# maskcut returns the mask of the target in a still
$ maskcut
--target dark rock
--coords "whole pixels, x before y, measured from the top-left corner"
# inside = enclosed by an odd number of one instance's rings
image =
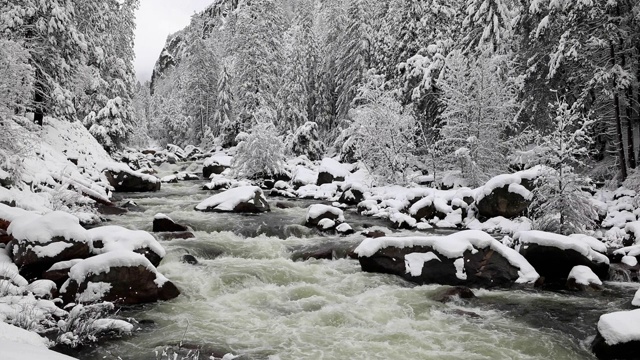
[[[148,192],[159,191],[162,183],[157,179],[150,181],[149,179],[138,176],[134,173],[122,172],[116,172],[109,170],[105,170],[104,173],[110,185],[114,188],[116,192]]]
[[[640,358],[640,341],[636,340],[612,345],[607,344],[605,340],[598,330],[596,336],[592,343],[592,350],[598,359],[604,360],[623,359],[636,360]]]
[[[184,254],[181,259],[182,262],[193,265],[197,265],[198,264],[198,260],[192,255],[188,254]]]
[[[151,149],[145,149],[147,150],[142,150],[142,152],[140,153],[147,155],[155,155],[156,153],[156,151]]]
[[[135,202],[128,200],[130,201],[127,201],[123,204],[120,206],[123,208],[133,212],[143,212],[146,210],[135,203]]]
[[[27,240],[22,240],[14,239],[9,242],[7,247],[14,263],[20,268],[20,274],[24,276],[28,281],[36,278],[40,278],[42,273],[51,267],[55,263],[75,259],[82,259],[90,257],[91,253],[89,245],[84,242],[78,242],[71,239],[67,239],[60,237],[53,237],[48,243],[34,243]],[[34,246],[42,247],[47,246],[54,247],[68,245],[53,256],[40,256],[34,250]]]
[[[357,205],[364,200],[364,194],[359,189],[349,188],[343,192],[339,198],[338,202],[341,203],[351,205]]]
[[[379,230],[371,230],[367,231],[360,232],[362,233],[361,234],[369,238],[377,238],[386,236],[386,235],[383,231]]]
[[[567,280],[566,284],[566,288],[571,291],[578,291],[583,292],[589,290],[600,291],[604,290],[603,286],[594,283],[590,283],[588,286],[581,284],[576,283],[576,279],[572,278],[571,278]]]
[[[286,209],[295,208],[298,206],[295,203],[291,202],[281,201],[279,201],[275,203],[276,208],[282,209]]]
[[[220,174],[229,168],[226,166],[214,164],[215,165],[210,165],[203,167],[203,175],[204,179],[209,179],[211,175],[216,174]]]
[[[467,279],[458,278],[454,260],[442,255],[438,255],[437,251],[430,247],[417,246],[404,248],[388,247],[380,250],[370,257],[358,257],[363,271],[369,272],[393,274],[400,276],[409,281],[419,284],[429,284],[433,283],[445,285],[458,285],[484,287],[511,286],[519,277],[517,268],[510,264],[508,260],[498,253],[489,248],[479,249],[474,254],[469,249],[463,253],[464,268]],[[416,252],[421,253],[433,252],[439,257],[440,261],[436,260],[429,261],[424,263],[421,275],[413,276],[406,272],[405,255]]]
[[[411,215],[413,218],[419,221],[423,219],[431,220],[437,217],[440,219],[444,219],[447,215],[437,210],[432,201],[431,204],[423,206],[418,209],[415,214]]]
[[[103,272],[96,274],[88,274],[84,280],[79,283],[73,279],[69,279],[60,291],[64,302],[69,303],[79,301],[77,295],[82,294],[87,288],[89,282],[96,283],[100,282],[107,283],[112,287],[104,293],[100,300],[113,302],[117,304],[128,305],[153,302],[160,300],[169,300],[177,297],[180,293],[173,283],[167,281],[159,287],[155,281],[158,274],[141,265],[138,266],[125,266],[111,267],[108,272]]]
[[[319,172],[316,184],[318,186],[320,186],[324,184],[328,184],[334,182],[340,182],[345,181],[345,177],[335,177],[331,174],[327,172],[323,171],[322,171],[320,172]]]
[[[69,272],[70,268],[78,262],[83,259],[73,259],[75,260],[65,262],[64,267],[60,267],[55,270],[48,270],[43,273],[41,277],[43,279],[50,280],[54,282],[59,290],[69,277]]]
[[[531,203],[531,200],[526,199],[517,193],[508,192],[509,185],[506,185],[495,189],[476,203],[479,215],[485,218],[491,218],[501,216],[511,219],[523,215],[526,211]],[[520,184],[530,191],[533,190],[533,182],[523,179],[522,183]]]
[[[583,265],[587,266],[601,279],[607,279],[609,270],[609,264],[603,263],[597,263],[589,259],[577,251],[570,249],[562,249],[550,246],[543,246],[533,243],[523,244],[520,248],[520,252],[525,258],[533,266],[540,276],[545,277],[545,285],[557,285],[564,286],[572,268],[578,265]]]
[[[465,286],[453,286],[455,287],[450,287],[442,291],[434,296],[434,300],[440,302],[446,303],[452,301],[456,298],[465,299],[470,299],[476,297],[472,290]]]
[[[153,223],[153,232],[185,232],[189,230],[186,226],[175,223],[173,220],[167,217],[160,217],[158,218],[154,218]]]
[[[10,235],[4,230],[0,229],[0,244],[8,244],[12,239],[13,241],[13,237]]]
[[[120,215],[128,213],[128,210],[126,209],[115,206],[108,206],[100,204],[97,207],[98,214],[99,213],[103,215]]]
[[[181,239],[189,239],[197,237],[193,233],[189,231],[184,231],[186,232],[171,232],[159,233],[158,236],[161,240],[167,241]]]

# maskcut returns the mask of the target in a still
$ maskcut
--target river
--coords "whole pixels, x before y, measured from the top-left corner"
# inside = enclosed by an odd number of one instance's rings
[[[75,355],[82,359],[174,359],[172,354],[161,356],[166,346],[183,344],[175,359],[209,359],[210,353],[242,355],[239,359],[291,360],[303,359],[594,359],[588,348],[599,316],[606,312],[631,308],[630,301],[639,284],[607,282],[603,292],[576,293],[539,291],[534,289],[476,290],[477,299],[446,303],[435,301],[434,297],[446,287],[435,285],[415,286],[395,276],[362,272],[356,259],[293,261],[300,250],[332,242],[344,251],[358,244],[363,237],[357,234],[348,237],[324,236],[302,226],[307,206],[318,201],[271,198],[272,212],[255,216],[195,212],[192,207],[214,193],[200,189],[205,181],[186,181],[176,184],[164,184],[160,192],[139,194],[118,194],[118,200],[132,199],[146,211],[108,217],[110,224],[151,231],[153,215],[163,213],[195,230],[196,239],[161,241],[168,254],[158,269],[177,285],[183,294],[174,300],[121,310],[119,315],[140,320],[140,330],[125,338],[106,341],[95,347],[83,349]],[[368,225],[384,225],[383,221],[363,217],[350,210],[344,217],[357,230]],[[196,266],[182,262],[180,258],[188,252],[200,261]],[[279,209],[272,205],[277,201],[284,201],[297,205],[288,209]],[[178,165],[161,167],[159,176],[167,175],[178,168]],[[199,355],[188,350],[199,348]]]

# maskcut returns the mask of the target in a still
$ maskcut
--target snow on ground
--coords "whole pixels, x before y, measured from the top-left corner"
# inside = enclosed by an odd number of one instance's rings
[[[471,230],[467,230],[444,236],[412,237],[391,237],[367,238],[355,249],[355,253],[360,257],[369,257],[374,255],[378,251],[388,247],[404,248],[417,246],[432,247],[437,253],[452,259],[459,258],[467,251],[474,251],[488,247],[505,257],[511,265],[520,269],[518,283],[531,283],[537,280],[539,276],[535,270],[523,256],[513,249],[509,248],[493,238],[488,234],[481,231]]]
[[[50,342],[37,334],[17,327],[12,325],[0,322],[0,347],[3,360],[31,360],[36,359],[59,360],[69,360],[74,358],[58,353],[48,349]]]
[[[243,202],[253,202],[256,196],[260,196],[264,197],[262,190],[256,186],[242,186],[227,190],[221,193],[212,196],[198,204],[195,208],[202,211],[209,209],[215,209],[221,211],[233,211],[237,205]]]
[[[598,330],[608,345],[614,345],[622,343],[626,343],[632,341],[640,341],[640,309],[635,310],[614,312],[602,315],[599,320],[597,326]]]

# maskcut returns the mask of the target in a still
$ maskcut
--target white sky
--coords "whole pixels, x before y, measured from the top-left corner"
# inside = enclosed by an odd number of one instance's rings
[[[167,36],[183,28],[189,24],[191,16],[196,12],[201,11],[214,1],[212,0],[141,0],[140,7],[136,14],[136,18],[137,26],[135,34],[135,47],[136,59],[134,64],[136,72],[137,79],[143,82],[150,79],[154,65],[165,43]]]

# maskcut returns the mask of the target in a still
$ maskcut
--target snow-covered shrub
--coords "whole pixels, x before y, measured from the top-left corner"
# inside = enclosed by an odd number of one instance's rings
[[[133,330],[133,325],[123,320],[102,318],[106,314],[112,312],[114,308],[113,304],[109,302],[103,302],[89,305],[78,304],[73,307],[66,318],[58,322],[59,332],[56,339],[56,343],[65,345],[73,348],[84,345],[97,342],[99,334],[112,333],[117,335],[128,334]]]
[[[367,84],[360,89],[360,95],[357,100],[363,104],[349,112],[353,121],[352,126],[356,157],[363,162],[371,174],[375,175],[381,183],[392,183],[403,184],[408,182],[411,171],[411,165],[415,163],[414,151],[415,121],[414,117],[406,112],[399,102],[395,99],[391,93],[383,89],[380,78],[373,76]]]
[[[553,106],[555,111],[554,126],[552,132],[539,139],[539,148],[536,152],[539,156],[537,163],[545,165],[536,181],[536,187],[534,191],[534,200],[529,208],[534,220],[533,227],[540,230],[551,231],[566,234],[581,232],[594,227],[598,215],[590,196],[584,189],[589,187],[589,179],[575,172],[575,167],[584,165],[583,161],[589,154],[588,146],[592,140],[589,136],[588,127],[593,123],[583,116],[575,105],[571,107],[564,101],[557,101]]]
[[[264,177],[272,176],[283,172],[284,166],[284,144],[279,136],[275,127],[271,121],[259,121],[250,131],[250,133],[240,133],[237,138],[238,144],[235,155],[233,158],[232,168],[235,175],[251,178]]]
[[[22,112],[28,104],[33,95],[33,69],[29,64],[30,53],[21,45],[13,41],[0,38],[0,72],[0,120],[16,112]]]
[[[314,122],[308,121],[296,129],[295,133],[288,135],[286,141],[286,150],[296,156],[304,155],[311,160],[320,160],[324,154],[324,144],[319,139],[318,125]]]
[[[447,57],[444,77],[437,83],[442,90],[445,109],[441,115],[443,123],[440,133],[441,137],[438,146],[448,162],[458,164],[461,171],[472,186],[479,186],[492,177],[508,170],[507,156],[514,150],[514,141],[510,141],[507,131],[514,127],[519,109],[516,84],[505,74],[500,74],[500,69],[509,68],[509,60],[507,56],[484,54],[474,59],[458,51],[454,51]]]

